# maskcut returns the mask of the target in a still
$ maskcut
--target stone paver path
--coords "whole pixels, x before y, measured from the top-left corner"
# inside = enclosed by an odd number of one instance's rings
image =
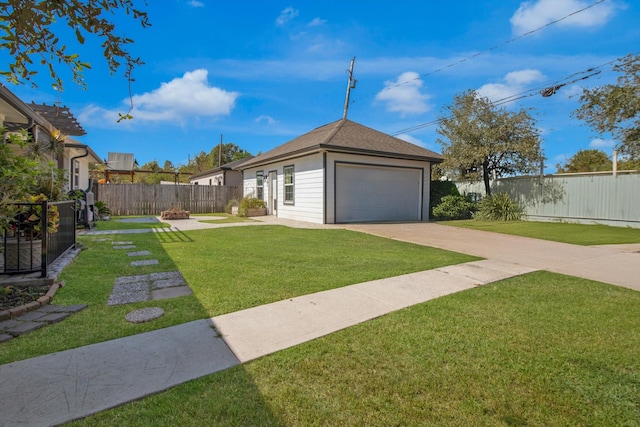
[[[138,302],[163,299],[193,294],[183,277],[179,271],[170,271],[168,272],[163,272],[140,275],[128,276],[122,276],[116,279],[112,292],[108,300],[107,305],[117,305]]]
[[[0,343],[8,341],[15,337],[17,337],[40,328],[44,326],[62,321],[74,313],[84,310],[87,306],[86,304],[67,306],[49,304],[44,306],[13,319],[10,319],[0,322]]]

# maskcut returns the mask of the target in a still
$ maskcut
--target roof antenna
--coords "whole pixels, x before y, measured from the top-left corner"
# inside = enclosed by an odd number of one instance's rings
[[[345,102],[343,116],[344,121],[347,117],[348,109],[349,105],[350,91],[356,87],[357,80],[353,78],[353,72],[355,57],[353,57],[351,61],[349,71],[348,69],[349,77]]]

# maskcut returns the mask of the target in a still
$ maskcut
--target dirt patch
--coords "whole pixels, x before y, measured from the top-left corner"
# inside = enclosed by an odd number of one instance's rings
[[[17,307],[24,305],[37,300],[46,294],[49,289],[49,286],[7,286],[0,288],[0,311],[8,310]]]

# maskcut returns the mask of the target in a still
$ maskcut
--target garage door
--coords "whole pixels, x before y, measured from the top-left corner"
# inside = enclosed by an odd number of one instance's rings
[[[422,169],[387,167],[356,164],[336,163],[335,175],[336,190],[335,197],[335,219],[337,223],[391,221],[416,221],[421,220],[422,195]]]

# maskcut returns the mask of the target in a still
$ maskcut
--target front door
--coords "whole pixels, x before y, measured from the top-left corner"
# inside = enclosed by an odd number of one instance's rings
[[[268,207],[267,214],[269,215],[273,215],[277,216],[277,171],[270,171],[268,174],[267,184],[268,186],[268,204],[267,202]]]

